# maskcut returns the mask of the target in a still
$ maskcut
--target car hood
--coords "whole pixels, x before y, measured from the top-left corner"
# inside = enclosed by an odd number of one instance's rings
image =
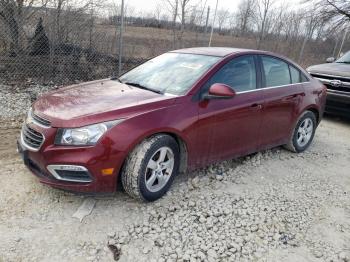
[[[350,77],[350,64],[338,63],[329,63],[325,64],[315,65],[308,68],[307,70],[309,73],[333,75],[336,76],[346,77]]]
[[[53,127],[70,127],[81,126],[89,124],[121,118],[162,107],[174,102],[174,96],[169,96],[160,94],[123,84],[113,80],[101,80],[65,87],[53,92],[48,93],[40,97],[33,105],[34,113],[51,121]]]

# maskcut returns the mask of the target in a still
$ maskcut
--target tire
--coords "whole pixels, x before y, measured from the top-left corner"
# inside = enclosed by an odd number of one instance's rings
[[[122,185],[126,192],[133,198],[144,201],[154,201],[162,197],[167,192],[179,170],[180,153],[178,144],[173,137],[163,134],[159,134],[145,140],[140,144],[130,153],[122,170]]]
[[[292,135],[289,142],[286,146],[284,147],[293,152],[299,153],[305,151],[310,145],[313,140],[317,125],[316,117],[314,113],[310,111],[305,111],[299,118],[295,127]],[[307,126],[311,126],[311,130],[310,127]]]

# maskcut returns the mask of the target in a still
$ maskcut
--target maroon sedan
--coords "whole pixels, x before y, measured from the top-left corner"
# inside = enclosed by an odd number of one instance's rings
[[[180,172],[197,168],[215,162],[248,154],[281,145],[295,152],[301,152],[308,148],[324,112],[326,89],[323,84],[309,76],[307,72],[290,60],[268,52],[227,48],[192,48],[173,51],[158,56],[124,74],[120,78],[95,81],[63,88],[40,97],[33,105],[23,126],[18,146],[26,165],[43,183],[65,190],[90,193],[106,193],[115,191],[119,180],[128,194],[136,198],[147,201],[156,200],[166,193],[176,175]]]

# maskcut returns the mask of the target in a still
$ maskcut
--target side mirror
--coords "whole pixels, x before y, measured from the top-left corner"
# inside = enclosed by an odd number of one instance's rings
[[[236,94],[236,92],[229,86],[225,84],[219,83],[214,83],[209,89],[208,93],[207,93],[203,95],[203,99],[208,99],[206,100],[213,99],[226,99],[233,98]]]
[[[332,63],[336,60],[335,59],[334,57],[330,57],[326,59],[326,62],[328,63]]]

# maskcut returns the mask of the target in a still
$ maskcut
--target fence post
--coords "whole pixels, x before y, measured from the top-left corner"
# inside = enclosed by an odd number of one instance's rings
[[[121,71],[122,61],[123,43],[123,38],[124,20],[124,0],[122,0],[121,9],[121,13],[120,20],[121,18],[120,27],[119,44],[119,51],[118,68],[118,76],[120,76],[122,69]]]

